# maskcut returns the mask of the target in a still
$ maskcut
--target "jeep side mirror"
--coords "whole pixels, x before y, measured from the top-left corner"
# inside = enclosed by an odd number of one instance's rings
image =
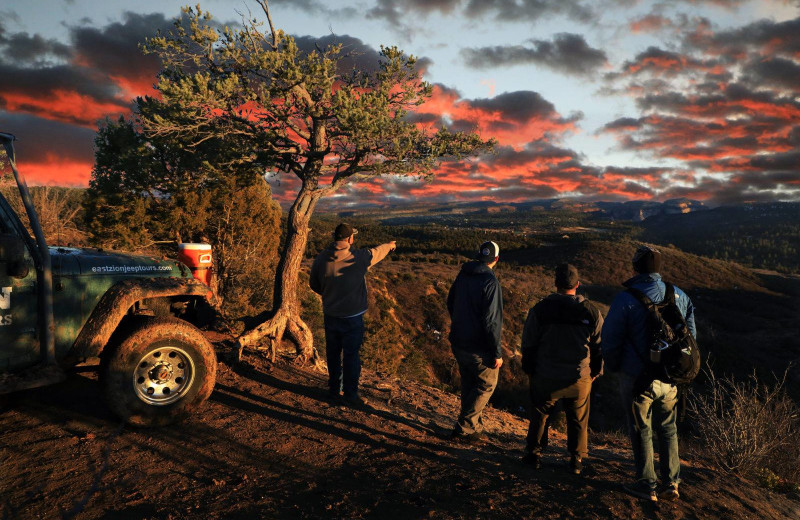
[[[29,273],[29,268],[25,260],[25,244],[23,239],[14,234],[6,233],[0,233],[0,264],[4,264],[7,275],[14,278],[24,278]]]

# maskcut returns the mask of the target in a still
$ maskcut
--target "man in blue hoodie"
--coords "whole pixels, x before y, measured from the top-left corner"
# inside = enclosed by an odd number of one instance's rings
[[[486,242],[480,245],[477,259],[464,264],[448,294],[447,305],[451,320],[450,341],[453,353],[457,361],[461,378],[461,411],[451,435],[451,439],[473,443],[481,442],[486,439],[483,431],[482,412],[494,391],[498,378],[499,369],[503,362],[501,352],[501,337],[503,306],[501,288],[493,270],[499,258],[499,246],[494,242]]]
[[[635,481],[623,487],[632,495],[655,502],[660,498],[674,500],[680,497],[678,490],[680,467],[676,419],[677,415],[678,389],[675,385],[651,376],[647,366],[650,355],[650,342],[647,327],[648,310],[627,290],[617,295],[611,305],[602,330],[602,350],[606,369],[619,374],[621,400],[625,408],[634,457],[636,475]],[[662,262],[662,254],[653,247],[642,245],[635,252],[632,263],[637,274],[622,285],[640,291],[656,304],[663,302],[666,295],[666,286],[659,273]],[[674,292],[676,305],[684,317],[691,334],[696,337],[694,308],[688,296],[676,286]],[[653,429],[658,435],[661,487],[657,487],[653,456]]]

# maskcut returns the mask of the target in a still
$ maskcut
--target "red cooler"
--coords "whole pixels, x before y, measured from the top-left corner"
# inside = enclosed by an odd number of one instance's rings
[[[202,243],[180,243],[178,246],[178,259],[190,268],[195,278],[210,286],[211,278],[212,256],[212,249],[210,244]]]

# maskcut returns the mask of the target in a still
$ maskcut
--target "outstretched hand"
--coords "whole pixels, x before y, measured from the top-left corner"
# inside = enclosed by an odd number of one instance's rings
[[[495,369],[499,369],[502,365],[503,363],[503,359],[501,358],[497,358],[495,361],[493,368]]]
[[[391,245],[390,252],[395,250],[396,248],[396,241],[390,241],[389,244]]]

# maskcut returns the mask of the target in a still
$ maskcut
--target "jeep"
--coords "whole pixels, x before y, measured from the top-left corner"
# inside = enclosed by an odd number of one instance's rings
[[[57,383],[65,379],[65,370],[93,358],[100,358],[100,382],[110,409],[127,423],[140,426],[159,426],[187,416],[209,397],[215,384],[217,361],[212,345],[192,322],[208,305],[211,289],[195,278],[189,268],[178,261],[92,249],[49,247],[46,243],[24,179],[16,168],[12,134],[0,133],[0,141],[9,160],[33,233],[33,238],[5,198],[0,193],[0,394]]]

